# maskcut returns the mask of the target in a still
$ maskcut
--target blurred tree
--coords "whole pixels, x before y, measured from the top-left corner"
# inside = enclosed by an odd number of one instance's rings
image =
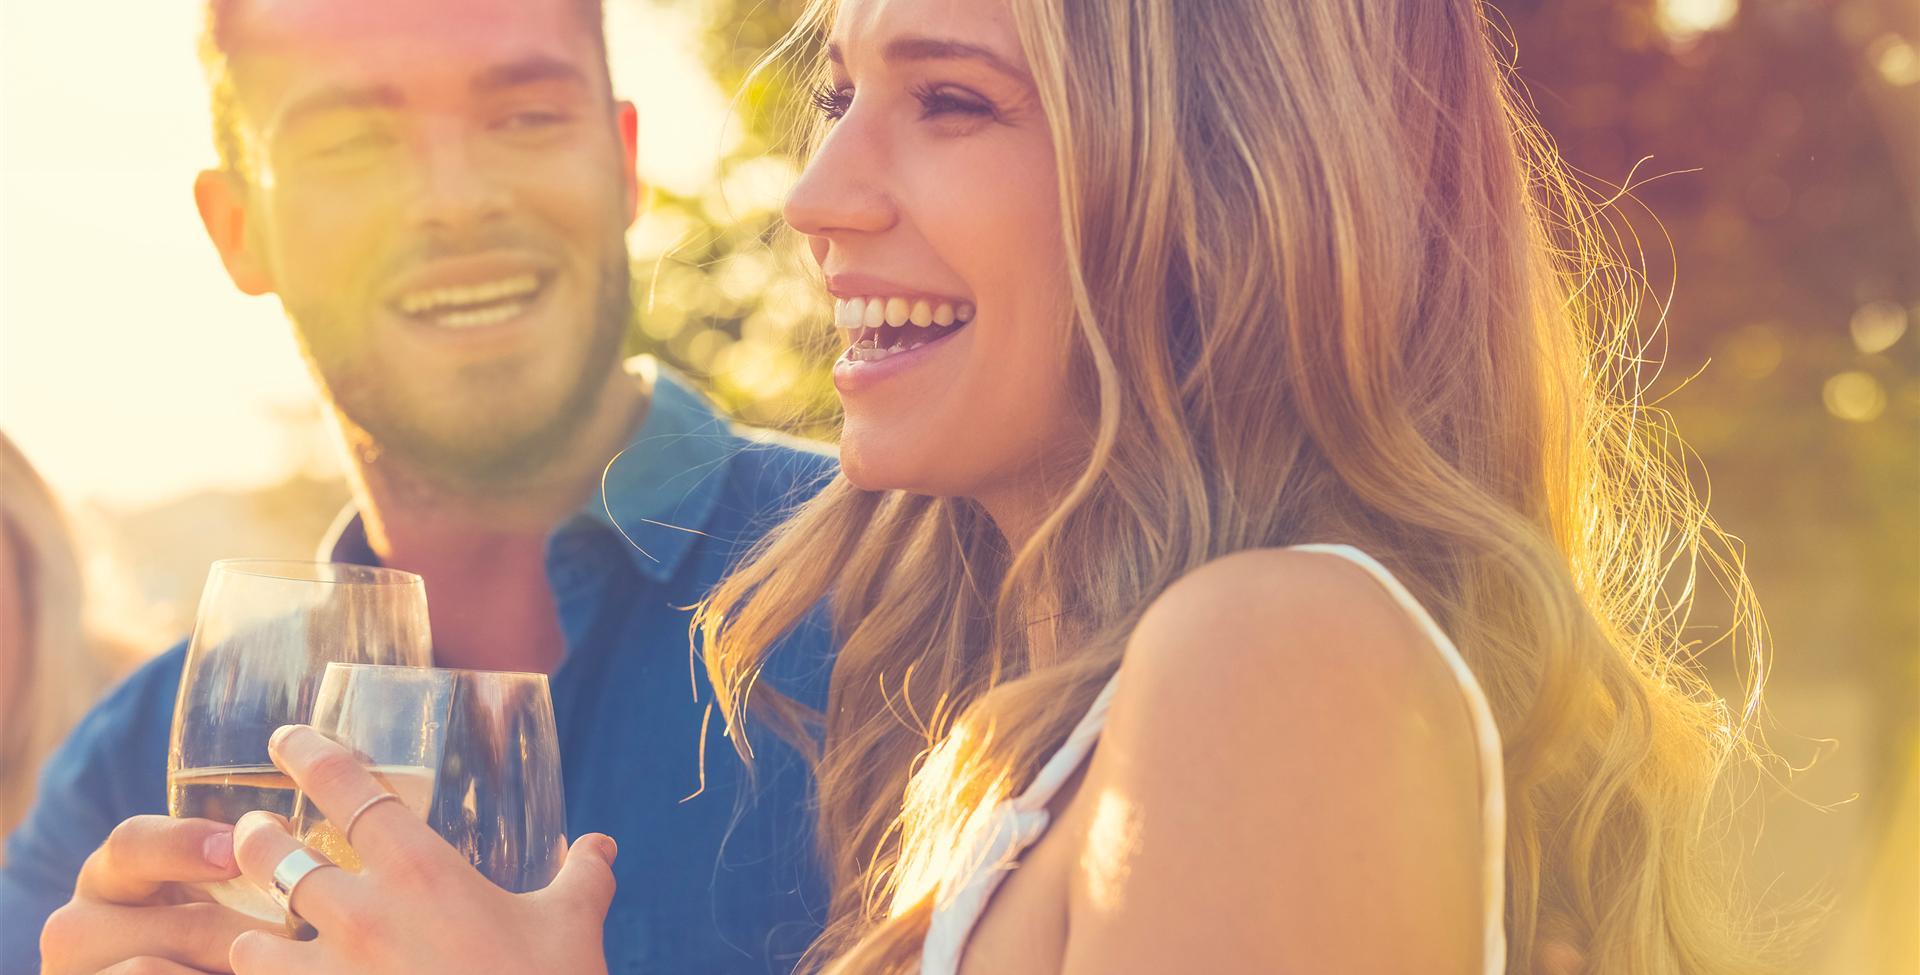
[[[1518,44],[1518,70],[1568,163],[1600,181],[1619,184],[1644,156],[1623,215],[1647,247],[1652,290],[1674,296],[1666,315],[1671,370],[1659,390],[1715,480],[1717,515],[1751,542],[1751,567],[1775,628],[1782,674],[1855,673],[1881,695],[1873,741],[1906,741],[1913,733],[1920,590],[1920,362],[1920,181],[1913,168],[1920,145],[1920,55],[1913,44],[1920,6],[1907,0],[1628,0],[1500,0]]]
[[[735,414],[751,422],[828,435],[837,406],[825,366],[831,355],[825,322],[828,309],[795,246],[780,233],[779,207],[797,169],[783,138],[804,100],[795,86],[772,74],[748,82],[751,66],[784,34],[802,6],[794,0],[704,0],[698,7],[705,20],[703,56],[722,91],[733,93],[742,139],[721,162],[713,186],[694,196],[657,191],[644,233],[658,248],[635,254],[636,322],[630,350],[650,352],[699,379]],[[624,0],[672,5],[675,0]]]

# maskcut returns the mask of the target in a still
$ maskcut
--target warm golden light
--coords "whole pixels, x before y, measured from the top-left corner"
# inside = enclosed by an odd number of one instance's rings
[[[1888,86],[1897,88],[1920,83],[1920,51],[1904,38],[1892,33],[1886,33],[1875,40],[1868,49],[1867,59]]]
[[[1865,372],[1851,371],[1832,376],[1824,386],[1823,397],[1827,410],[1836,417],[1855,422],[1867,422],[1878,418],[1886,407],[1887,399],[1884,389],[1875,378]]]
[[[1877,354],[1890,348],[1902,338],[1908,327],[1908,311],[1895,302],[1877,301],[1865,304],[1856,310],[1850,321],[1850,331],[1856,347],[1864,354]]]
[[[1131,866],[1131,860],[1140,843],[1143,822],[1140,807],[1118,792],[1110,789],[1100,793],[1082,861],[1082,868],[1087,879],[1089,899],[1096,910],[1118,911]]]
[[[1656,16],[1661,31],[1674,41],[1683,42],[1725,26],[1730,23],[1738,12],[1739,0],[1659,0]]]

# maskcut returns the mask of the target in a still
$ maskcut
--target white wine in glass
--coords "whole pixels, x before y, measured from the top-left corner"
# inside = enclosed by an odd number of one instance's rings
[[[337,664],[329,665],[314,707],[313,727],[354,751],[383,784],[461,853],[491,882],[514,893],[544,888],[557,873],[565,853],[565,808],[556,728],[547,676],[542,674]],[[292,818],[296,834],[341,866],[357,871],[360,860],[334,825],[302,795]]]
[[[266,745],[270,734],[281,725],[307,722],[327,664],[335,662],[376,663],[423,669],[431,664],[431,643],[424,583],[417,575],[396,570],[332,563],[259,560],[229,560],[214,563],[201,599],[176,703],[169,756],[169,814],[232,823],[248,811],[265,810],[292,817],[296,794],[292,781],[271,764]],[[208,892],[217,902],[268,921],[286,921],[286,915],[265,891],[242,878],[209,885]]]

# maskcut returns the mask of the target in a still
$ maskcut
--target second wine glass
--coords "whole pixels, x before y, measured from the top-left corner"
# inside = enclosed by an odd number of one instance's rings
[[[334,664],[326,669],[314,707],[313,727],[356,753],[379,781],[467,858],[486,878],[510,892],[543,889],[557,873],[565,853],[565,807],[556,727],[546,674]],[[359,870],[359,859],[337,826],[301,794],[292,819],[296,835],[346,869]]]

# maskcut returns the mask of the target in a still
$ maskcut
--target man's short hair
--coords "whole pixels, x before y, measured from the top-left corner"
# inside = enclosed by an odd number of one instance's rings
[[[243,179],[247,176],[245,139],[241,129],[238,100],[228,63],[235,44],[235,26],[242,0],[206,0],[205,21],[199,44],[199,54],[210,91],[213,134],[220,169]],[[588,30],[604,67],[607,57],[604,23],[604,0],[571,0]]]

